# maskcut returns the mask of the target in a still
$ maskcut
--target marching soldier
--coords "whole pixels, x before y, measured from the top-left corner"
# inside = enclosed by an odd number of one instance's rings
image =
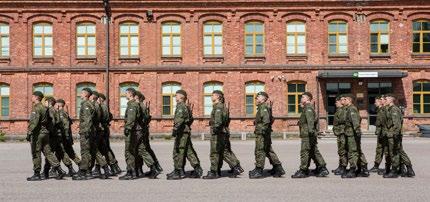
[[[326,164],[317,146],[317,138],[318,132],[316,126],[317,124],[316,115],[311,103],[312,99],[312,94],[308,92],[302,93],[301,102],[303,108],[299,122],[301,142],[301,153],[300,151],[301,161],[300,168],[291,178],[304,178],[309,176],[309,166],[311,159],[314,159],[315,163],[317,166],[315,176],[318,177],[324,177],[330,174],[329,173],[326,167]]]
[[[345,129],[345,111],[344,107],[341,102],[341,96],[337,96],[339,97],[336,97],[336,112],[334,116],[333,131],[337,139],[337,143],[339,160],[339,166],[332,172],[336,175],[342,175],[346,172],[346,168],[348,164],[346,145],[346,138],[344,129]]]
[[[191,173],[191,178],[200,178],[203,172],[202,168],[201,168],[199,159],[193,147],[191,140],[191,127],[193,120],[191,107],[186,105],[187,95],[186,91],[182,90],[178,90],[176,93],[176,102],[177,104],[174,117],[174,122],[173,127],[172,136],[175,137],[173,153],[174,169],[171,173],[167,174],[167,179],[172,180],[183,179],[185,176],[184,168],[185,164],[185,157],[189,160],[191,165],[194,169]]]
[[[227,162],[231,168],[234,177],[241,174],[243,170],[240,165],[240,163],[233,152],[232,153],[231,146],[229,140],[229,134],[228,125],[230,120],[228,112],[224,103],[224,95],[222,91],[214,90],[212,94],[213,107],[209,124],[211,128],[211,136],[210,159],[211,163],[210,170],[207,175],[202,178],[205,179],[218,179],[221,175],[221,171],[223,160]]]
[[[385,155],[385,168],[389,173],[391,159],[388,155],[388,148],[387,141],[386,137],[383,136],[385,128],[384,127],[386,124],[386,119],[385,115],[386,115],[384,103],[382,97],[383,96],[377,96],[375,99],[375,105],[377,108],[377,113],[375,125],[376,126],[375,133],[376,137],[377,135],[377,140],[374,166],[368,171],[373,172],[377,172],[378,174],[382,174],[379,171],[379,166],[382,161],[383,156]]]
[[[256,162],[255,165],[255,169],[249,172],[249,179],[263,178],[263,172],[266,156],[269,160],[269,161],[273,166],[271,173],[273,177],[282,177],[285,173],[281,163],[273,149],[271,145],[272,144],[271,137],[272,130],[272,126],[274,119],[272,113],[272,109],[267,102],[269,95],[265,92],[259,92],[256,97],[257,107],[257,111],[255,119],[255,128],[254,133],[256,137],[255,152],[255,158]]]
[[[59,162],[51,150],[49,138],[49,126],[48,109],[40,102],[44,96],[40,91],[34,91],[32,98],[33,105],[28,126],[28,131],[26,140],[31,142],[31,150],[32,154],[34,175],[28,178],[27,177],[27,181],[37,181],[42,179],[40,174],[42,161],[41,156],[42,152],[49,163],[49,164],[53,166],[53,170],[57,173],[57,179],[62,179],[65,174],[60,168]]]
[[[385,95],[386,115],[386,134],[388,141],[388,147],[389,155],[391,158],[391,169],[389,173],[383,175],[384,178],[397,178],[401,164],[402,163],[406,165],[407,169],[408,170],[402,175],[406,177],[411,177],[416,176],[412,168],[412,164],[407,154],[403,149],[402,142],[402,128],[403,116],[401,111],[399,107],[394,104],[395,96],[391,94]]]

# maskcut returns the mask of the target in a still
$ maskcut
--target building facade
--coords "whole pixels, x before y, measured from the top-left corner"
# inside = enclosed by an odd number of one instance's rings
[[[105,12],[102,0],[60,1],[0,1],[0,64],[1,130],[12,135],[26,133],[27,122],[31,108],[31,95],[34,90],[39,90],[50,96],[65,99],[70,115],[76,119],[79,111],[79,90],[85,87],[90,87],[106,94],[105,82],[108,74],[110,107],[115,119],[112,123],[113,133],[121,133],[123,124],[122,118],[126,105],[124,90],[131,87],[141,90],[150,104],[152,116],[151,133],[170,133],[172,125],[172,116],[175,107],[174,92],[179,89],[187,90],[196,120],[192,126],[195,133],[207,133],[211,107],[210,94],[215,89],[223,90],[232,116],[231,129],[232,133],[253,132],[254,100],[257,91],[265,90],[273,102],[273,111],[276,118],[273,129],[277,133],[298,131],[297,123],[301,110],[298,103],[302,92],[309,91],[313,93],[321,131],[330,131],[333,120],[335,96],[341,93],[353,93],[356,97],[364,131],[373,131],[376,112],[373,102],[376,95],[390,92],[398,96],[400,105],[404,107],[404,131],[417,131],[417,124],[430,124],[430,2],[414,0],[407,1],[393,0],[358,1],[300,0],[239,0],[201,1],[181,0],[169,1],[155,0],[151,1],[111,0],[110,5],[112,14],[108,32],[104,21]],[[109,33],[109,71],[106,75],[107,57],[106,33]],[[78,125],[76,121],[73,126],[75,133]]]

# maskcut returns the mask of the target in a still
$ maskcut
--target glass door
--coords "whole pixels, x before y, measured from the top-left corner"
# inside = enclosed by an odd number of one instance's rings
[[[392,83],[390,82],[377,82],[373,83],[368,83],[368,88],[367,86],[368,94],[368,117],[369,123],[368,130],[370,131],[374,131],[375,127],[377,111],[375,104],[375,98],[379,95],[387,94],[388,93],[392,93]]]
[[[327,106],[327,114],[328,130],[332,130],[334,119],[334,115],[336,111],[336,105],[335,107],[336,98],[338,95],[347,93],[351,93],[351,83],[327,83],[326,86]]]

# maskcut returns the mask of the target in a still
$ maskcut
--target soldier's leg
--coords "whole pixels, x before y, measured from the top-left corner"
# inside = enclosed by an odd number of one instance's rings
[[[379,167],[379,166],[382,161],[383,156],[383,152],[384,148],[383,149],[382,139],[381,137],[377,137],[376,151],[375,154],[375,166],[373,167]]]
[[[317,164],[319,168],[324,168],[326,167],[326,163],[323,157],[318,148],[317,138],[315,138],[317,137],[313,138],[313,142],[311,144],[312,149],[311,150],[313,153],[314,159],[315,157],[316,164]]]
[[[200,161],[196,152],[193,146],[191,139],[191,134],[188,134],[185,152],[186,152],[186,157],[190,163],[191,166],[196,169],[198,167],[200,167]]]
[[[270,162],[273,166],[280,165],[281,165],[281,163],[277,155],[274,151],[272,147],[272,144],[271,137],[272,136],[269,135],[265,136],[264,141],[266,157],[268,158]]]
[[[42,137],[39,135],[33,135],[32,137],[31,146],[32,154],[33,168],[34,172],[36,172],[40,173],[41,169],[42,161],[41,157],[42,147]]]
[[[402,137],[399,137],[399,153],[401,161],[404,165],[408,166],[412,166],[411,160],[410,159],[405,151],[404,152],[402,141]]]
[[[342,133],[339,137],[340,141],[340,148],[339,146],[340,154],[340,165],[344,167],[347,167],[348,163],[348,158],[346,144],[346,136],[343,134]]]
[[[266,154],[264,149],[265,149],[264,141],[264,137],[261,135],[256,135],[255,150],[255,167],[258,168],[263,169],[264,167]]]
[[[173,153],[174,163],[175,170],[182,170],[184,167],[186,154],[185,152],[187,144],[187,136],[189,136],[185,133],[181,133],[183,134],[178,134],[176,138],[175,139],[175,144]]]
[[[212,135],[210,141],[210,171],[215,172],[215,173],[218,172],[220,157],[219,144],[217,140],[219,139],[219,136],[215,135]]]
[[[356,141],[354,136],[346,136],[347,141],[348,155],[348,160],[350,167],[350,169],[355,169],[357,168],[357,164],[359,155],[357,150],[357,146]]]
[[[310,142],[309,138],[302,138],[301,140],[300,163],[300,170],[307,172],[309,167],[309,164],[311,156],[310,152],[311,148]]]
[[[135,169],[135,156],[134,158],[135,149],[133,144],[134,142],[133,140],[134,136],[133,134],[129,134],[125,139],[125,158],[127,166],[127,170],[130,171]]]
[[[156,164],[159,164],[159,162],[150,144],[149,131],[150,130],[146,130],[146,131],[144,135],[143,140],[146,145],[147,150],[150,154]]]
[[[50,135],[41,133],[40,136],[42,136],[42,152],[44,155],[46,159],[47,159],[51,166],[55,168],[60,166],[58,159],[56,157],[52,151],[50,147],[49,140],[49,136]]]
[[[225,140],[224,154],[223,156],[224,161],[232,168],[239,165],[240,163],[240,162],[234,153],[231,148],[231,143],[229,137],[229,135],[226,135],[224,136]]]
[[[65,153],[71,158],[76,165],[79,165],[80,161],[80,158],[79,157],[75,152],[73,148],[73,147],[72,143],[66,140],[63,140],[63,144]]]
[[[138,155],[142,160],[142,164],[144,163],[150,168],[154,165],[154,161],[151,156],[146,147],[146,143],[145,145],[141,140],[138,144]]]
[[[138,130],[137,132],[136,130],[136,141],[137,139],[135,150],[135,163],[137,175],[143,175],[143,172],[142,167],[144,163],[144,161],[142,157],[142,155],[140,155],[139,150],[141,146],[140,145],[142,142],[143,135],[142,130]],[[144,152],[146,151],[141,151]]]
[[[90,152],[90,141],[89,137],[84,137],[87,135],[85,134],[80,134],[80,141],[81,155],[80,170],[84,171],[88,171],[91,161],[92,158]]]

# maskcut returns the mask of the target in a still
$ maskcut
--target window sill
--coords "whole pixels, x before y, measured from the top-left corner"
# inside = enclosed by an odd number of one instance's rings
[[[48,63],[53,64],[54,62],[54,58],[50,57],[51,58],[43,57],[34,57],[32,61],[32,64],[43,63]]]
[[[288,61],[306,61],[308,57],[307,54],[287,54],[286,57]]]
[[[140,61],[140,57],[121,57],[120,56],[119,61],[120,64],[125,63],[140,63],[141,59]]]
[[[374,59],[383,58],[391,58],[390,54],[370,54],[370,58]]]
[[[263,55],[257,55],[253,56],[245,56],[244,62],[245,64],[250,63],[265,63],[266,57]]]
[[[0,63],[10,64],[11,61],[9,57],[0,57]]]
[[[412,114],[408,116],[405,116],[405,118],[430,118],[430,113],[426,113],[428,114]]]
[[[78,64],[81,63],[92,63],[96,64],[97,62],[97,58],[93,57],[77,57],[76,59]]]
[[[223,63],[224,62],[224,58],[223,55],[213,55],[209,56],[205,56],[203,57],[203,61],[204,63],[213,62]]]
[[[349,59],[349,55],[347,54],[329,54],[328,57],[330,61],[347,61]]]
[[[162,59],[162,63],[181,63],[182,61],[182,56],[162,56],[161,61]]]
[[[411,56],[414,60],[426,59],[430,59],[430,53],[412,53]]]

